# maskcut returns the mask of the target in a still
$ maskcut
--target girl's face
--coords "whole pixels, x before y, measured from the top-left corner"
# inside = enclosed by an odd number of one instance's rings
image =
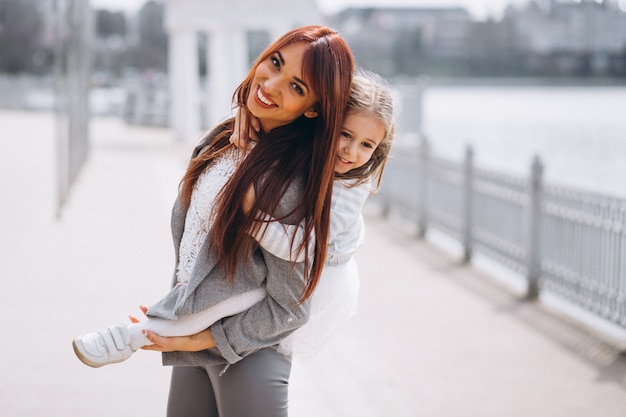
[[[259,64],[255,71],[250,92],[247,98],[247,107],[252,114],[259,119],[263,131],[268,132],[277,127],[285,125],[293,121],[302,115],[312,118],[318,116],[313,107],[318,99],[302,76],[302,61],[306,44],[301,42],[286,46],[275,52],[268,58]]]
[[[335,164],[335,172],[341,174],[362,166],[370,159],[374,151],[385,137],[385,129],[383,124],[371,114],[366,112],[358,112],[356,113],[348,113],[343,124],[339,147]]]

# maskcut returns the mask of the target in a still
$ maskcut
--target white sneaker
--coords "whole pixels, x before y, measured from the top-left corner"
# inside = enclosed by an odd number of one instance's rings
[[[104,365],[122,362],[130,357],[135,351],[131,346],[131,340],[126,323],[120,323],[109,327],[103,330],[86,334],[78,337],[73,340],[73,345],[74,351],[78,358],[86,365],[96,368]]]

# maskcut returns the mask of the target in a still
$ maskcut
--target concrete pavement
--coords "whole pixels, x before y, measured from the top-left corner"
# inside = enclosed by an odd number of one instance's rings
[[[358,314],[318,357],[309,361],[294,361],[291,383],[291,415],[295,417],[458,417],[626,417],[626,357],[610,346],[558,318],[536,303],[523,303],[476,268],[460,265],[452,255],[426,242],[415,240],[406,225],[378,218],[375,205],[366,206],[367,241],[357,256],[362,284]],[[153,352],[140,352],[124,363],[97,369],[87,368],[74,357],[70,343],[75,335],[103,327],[125,318],[128,313],[139,314],[137,306],[158,299],[168,288],[173,259],[169,228],[169,210],[190,149],[174,143],[166,130],[128,127],[116,119],[95,119],[92,124],[92,151],[59,221],[28,222],[34,215],[2,205],[3,215],[17,221],[1,224],[15,236],[22,223],[29,226],[28,239],[16,239],[17,245],[3,242],[2,262],[12,266],[0,280],[0,312],[5,319],[0,336],[0,415],[9,417],[164,416],[170,372]],[[14,157],[27,165],[29,159],[19,151]],[[31,169],[27,175],[48,175]]]

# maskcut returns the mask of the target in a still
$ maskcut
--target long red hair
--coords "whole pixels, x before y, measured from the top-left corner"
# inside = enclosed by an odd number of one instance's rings
[[[238,168],[223,189],[213,207],[214,223],[211,234],[212,246],[229,279],[233,279],[238,264],[242,256],[249,256],[254,245],[246,231],[259,227],[253,216],[259,210],[273,214],[281,197],[294,180],[302,177],[302,194],[295,210],[279,219],[293,221],[303,219],[305,226],[303,243],[297,249],[305,252],[305,275],[306,285],[300,298],[302,302],[313,293],[325,262],[329,235],[330,211],[335,158],[354,68],[354,61],[350,49],[336,31],[324,26],[307,26],[290,31],[274,42],[260,55],[245,79],[237,88],[233,97],[234,103],[244,109],[256,70],[259,64],[287,45],[302,42],[306,44],[302,65],[304,78],[318,98],[315,109],[319,116],[311,120],[302,115],[291,123],[262,134],[258,143]],[[232,133],[232,119],[213,130],[209,147],[191,161],[181,183],[180,195],[183,205],[188,207],[195,184],[206,167],[229,146],[229,138]],[[254,184],[256,191],[256,202],[249,215],[245,215],[241,209],[245,192]],[[314,235],[315,243],[313,262],[309,265],[308,241]]]

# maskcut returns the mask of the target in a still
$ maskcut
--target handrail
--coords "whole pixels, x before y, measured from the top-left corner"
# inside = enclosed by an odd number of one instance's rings
[[[430,228],[443,233],[459,242],[463,248],[463,260],[470,262],[475,251],[522,275],[527,283],[526,299],[535,300],[544,290],[557,295],[587,311],[626,329],[626,199],[574,188],[543,183],[543,164],[538,156],[532,160],[528,178],[479,168],[474,165],[473,149],[468,145],[463,162],[459,162],[433,155],[425,138],[418,147],[393,151],[386,168],[380,192],[373,199],[382,206],[384,215],[396,214],[416,224],[418,237],[426,237]]]

